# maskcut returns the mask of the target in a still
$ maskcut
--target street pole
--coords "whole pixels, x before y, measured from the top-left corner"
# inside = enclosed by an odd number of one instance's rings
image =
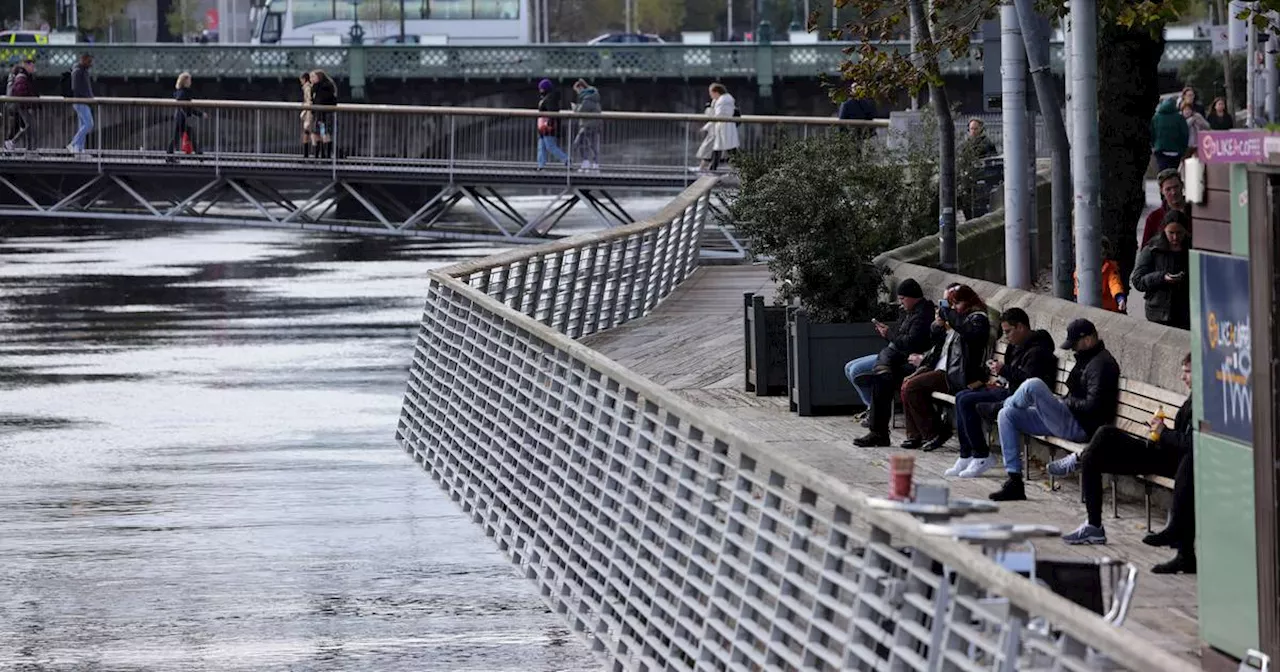
[[[25,0],[19,0],[19,28],[20,30],[25,28]]]
[[[1246,74],[1247,116],[1246,125],[1250,128],[1255,128],[1259,113],[1256,99],[1257,93],[1257,83],[1258,69],[1256,65],[1257,41],[1257,29],[1250,20],[1247,29],[1246,65]]]
[[[1100,153],[1097,111],[1097,0],[1072,0],[1070,12],[1072,23],[1073,51],[1074,141],[1072,145],[1072,173],[1075,190],[1075,238],[1079,304],[1101,307],[1100,231],[1101,227],[1100,196]]]
[[[1052,284],[1054,297],[1071,300],[1074,289],[1072,274],[1074,267],[1072,237],[1072,194],[1070,144],[1050,67],[1049,50],[1049,36],[1046,25],[1035,12],[1034,0],[1015,0],[1032,79],[1051,154]],[[1066,73],[1072,73],[1069,29],[1064,36],[1065,61]],[[1035,181],[1032,185],[1032,222],[1038,221],[1038,207],[1035,203]],[[1032,239],[1033,260],[1040,249],[1034,233]],[[1067,96],[1072,92],[1071,74],[1067,74]],[[1068,99],[1067,120],[1071,115],[1071,104]],[[1064,16],[1064,24],[1069,28],[1070,24]]]
[[[1266,118],[1269,124],[1274,124],[1277,120],[1277,88],[1280,84],[1280,77],[1277,77],[1277,42],[1279,38],[1275,35],[1271,35],[1267,41],[1265,57],[1265,73],[1262,80],[1266,85],[1265,98],[1265,104]]]
[[[406,28],[405,13],[406,11],[405,0],[400,0],[399,27],[399,44],[404,45],[406,42]]]
[[[726,41],[732,41],[734,33],[733,27],[734,25],[734,0],[726,0],[727,9],[726,28]]]
[[[1001,33],[1001,102],[1004,164],[1005,260],[1006,285],[1012,288],[1026,290],[1030,287],[1028,200],[1026,171],[1029,161],[1027,143],[1027,101],[1025,76],[1026,66],[1026,54],[1016,8],[1010,0],[1004,0],[1000,7]]]

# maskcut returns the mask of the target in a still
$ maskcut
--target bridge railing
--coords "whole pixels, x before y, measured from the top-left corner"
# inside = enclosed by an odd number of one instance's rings
[[[71,105],[84,103],[92,110],[96,126],[87,139],[85,159],[103,162],[187,160],[222,166],[303,161],[303,120],[309,118],[313,134],[324,127],[335,151],[308,163],[330,165],[336,170],[374,170],[393,166],[398,172],[495,171],[529,171],[539,164],[539,119],[552,118],[557,128],[553,136],[568,162],[548,153],[545,170],[567,174],[598,170],[646,175],[687,175],[690,183],[695,180],[707,124],[735,128],[744,151],[815,134],[862,127],[885,127],[887,122],[855,122],[815,117],[746,116],[716,121],[705,115],[638,113],[606,113],[597,115],[475,108],[368,105],[305,108],[299,103],[204,101],[184,103],[160,99],[100,98],[89,100],[0,98],[30,110],[38,154],[0,154],[9,160],[26,160],[44,153],[64,153],[79,123]],[[188,106],[197,113],[186,117],[186,130],[200,156],[183,157],[175,114]],[[172,146],[175,157],[165,155]]]
[[[760,52],[765,52],[768,71],[779,77],[805,77],[837,73],[846,51],[855,43],[829,42],[790,44],[785,42],[762,45],[751,43],[603,45],[439,46],[390,45],[360,47],[361,57],[353,60],[350,46],[198,45],[142,44],[47,46],[30,49],[42,73],[69,71],[82,51],[94,53],[96,76],[172,78],[185,71],[198,78],[232,76],[295,79],[300,72],[321,69],[336,77],[348,78],[357,67],[362,77],[402,79],[499,79],[578,78],[621,79],[658,77],[687,79],[756,78],[761,74]],[[1175,72],[1184,61],[1212,52],[1209,39],[1168,40],[1160,67],[1162,72]],[[982,61],[976,48],[972,53],[945,61],[942,68],[949,74],[972,74],[982,72]],[[1051,43],[1051,66],[1062,72],[1062,43]],[[886,42],[883,47],[906,52],[908,42]]]
[[[539,589],[544,598],[615,669],[1094,670],[1108,659],[1121,669],[1182,672],[1196,668],[994,563],[973,547],[935,535],[913,518],[870,508],[858,490],[805,465],[781,459],[719,418],[572,339],[645,315],[692,270],[713,179],[702,178],[654,218],[639,224],[465,263],[432,272],[396,437]]]

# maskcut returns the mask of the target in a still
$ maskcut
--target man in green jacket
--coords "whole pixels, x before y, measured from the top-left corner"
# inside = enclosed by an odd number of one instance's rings
[[[1186,120],[1182,116],[1178,108],[1176,98],[1163,99],[1151,121],[1152,150],[1157,166],[1157,172],[1172,168],[1177,169],[1183,156],[1188,152],[1189,132]]]

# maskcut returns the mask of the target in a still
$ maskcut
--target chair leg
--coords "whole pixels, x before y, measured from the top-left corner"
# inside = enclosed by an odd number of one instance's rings
[[[1029,480],[1029,453],[1030,437],[1023,436],[1022,444],[1023,460],[1023,476],[1024,480]]]
[[[1115,475],[1112,475],[1110,480],[1111,482],[1111,497],[1113,512],[1113,518],[1118,519],[1120,518],[1118,511],[1118,498],[1117,489],[1118,481]]]
[[[1151,492],[1152,488],[1149,483],[1144,483],[1144,496],[1146,519],[1146,528],[1147,532],[1152,532],[1151,517]]]

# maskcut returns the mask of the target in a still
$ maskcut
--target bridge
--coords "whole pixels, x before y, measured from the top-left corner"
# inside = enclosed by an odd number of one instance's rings
[[[1144,672],[1190,672],[1194,654],[1169,608],[1174,600],[1194,600],[1194,587],[1158,594],[1154,608],[1136,608],[1123,590],[1106,615],[1092,613],[995,563],[999,553],[1044,529],[1025,520],[1062,515],[1077,503],[1061,492],[1037,509],[981,514],[956,527],[947,523],[969,505],[920,507],[921,521],[869,493],[886,488],[884,456],[834,440],[852,424],[793,417],[778,403],[741,392],[741,291],[768,291],[768,275],[750,267],[699,268],[697,242],[709,216],[714,178],[700,179],[656,216],[643,222],[430,271],[430,284],[396,437],[401,444],[539,589],[544,598],[612,669],[949,670],[1138,670]],[[946,458],[921,456],[932,471]]]
[[[0,217],[20,218],[156,220],[174,223],[297,228],[363,234],[494,241],[511,244],[544,242],[571,208],[586,206],[604,228],[635,222],[616,194],[677,193],[698,179],[696,155],[708,117],[702,115],[607,113],[601,115],[541,114],[535,111],[344,104],[327,113],[337,149],[326,159],[303,159],[300,144],[300,104],[201,100],[195,105],[207,115],[190,126],[202,154],[166,153],[174,134],[173,112],[180,104],[170,100],[99,98],[91,101],[97,122],[85,154],[75,155],[61,147],[77,128],[67,99],[1,99],[34,106],[39,149],[0,153]],[[737,118],[744,149],[854,126],[883,126],[885,122],[852,122],[823,118],[746,116]],[[572,139],[585,123],[600,125],[600,166],[582,169],[581,146],[565,141],[569,162],[537,167],[535,124],[539,116],[561,117],[562,139]],[[710,245],[740,258],[744,250],[724,222],[716,222]],[[534,212],[523,212],[509,196],[523,192],[546,196]],[[480,220],[479,226],[449,220],[463,202],[470,205]]]
[[[182,72],[191,72],[196,79],[259,81],[272,85],[256,92],[261,96],[281,82],[293,82],[300,72],[321,69],[348,83],[352,98],[361,101],[376,83],[424,82],[487,83],[585,78],[603,82],[687,81],[706,82],[718,79],[752,83],[762,98],[772,99],[775,82],[804,81],[839,75],[839,65],[856,43],[822,42],[813,44],[755,43],[599,45],[548,44],[512,47],[387,45],[367,46],[285,46],[130,44],[49,46],[34,50],[39,72],[48,78],[71,69],[81,51],[90,50],[95,55],[94,76],[127,84],[172,79]],[[1168,40],[1159,72],[1172,76],[1188,59],[1212,53],[1210,40]],[[983,68],[981,49],[977,43],[967,55],[942,62],[943,75],[950,77],[980,76]],[[1051,66],[1057,74],[1063,72],[1062,43],[1051,43]],[[884,47],[906,53],[910,45],[904,41],[887,42]],[[413,102],[397,99],[387,102]]]

